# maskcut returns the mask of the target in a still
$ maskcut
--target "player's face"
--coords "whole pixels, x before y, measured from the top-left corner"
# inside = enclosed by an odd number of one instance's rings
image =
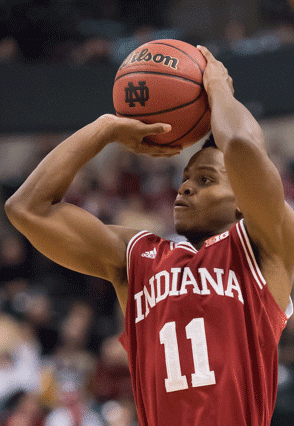
[[[227,173],[225,169],[223,154],[219,149],[210,147],[199,151],[192,157],[184,171],[183,182],[179,189],[175,202],[174,211],[174,220],[177,233],[186,236],[191,242],[196,244],[212,236],[223,232],[229,228],[237,219],[238,211],[234,195],[228,179]]]

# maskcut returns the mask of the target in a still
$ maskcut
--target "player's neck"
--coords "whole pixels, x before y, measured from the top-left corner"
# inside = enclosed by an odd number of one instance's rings
[[[193,235],[194,236],[187,237],[188,241],[192,244],[197,251],[199,251],[208,239],[212,237],[214,235],[208,236],[208,235],[204,237],[198,239],[197,237]]]
[[[195,231],[188,233],[185,235],[188,240],[195,248],[195,249],[199,251],[205,243],[206,241],[215,236],[223,233],[229,230],[233,223],[223,226],[216,230],[203,232]]]

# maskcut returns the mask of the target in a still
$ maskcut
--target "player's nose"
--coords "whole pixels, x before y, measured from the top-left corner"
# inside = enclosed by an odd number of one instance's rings
[[[181,195],[185,195],[189,196],[193,195],[197,192],[197,188],[196,187],[190,180],[186,180],[186,181],[182,183],[178,190],[178,194]]]

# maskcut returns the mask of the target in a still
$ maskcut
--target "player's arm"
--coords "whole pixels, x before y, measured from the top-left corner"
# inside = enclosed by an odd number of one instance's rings
[[[146,125],[136,120],[120,119],[112,115],[104,115],[78,131],[63,142],[48,154],[11,198],[5,203],[5,209],[8,217],[14,226],[43,254],[60,265],[79,272],[104,278],[112,282],[116,288],[117,292],[121,291],[120,284],[125,278],[126,261],[125,257],[127,244],[136,231],[116,226],[107,226],[94,216],[79,207],[63,202],[63,198],[74,177],[80,168],[103,149],[108,144],[114,141],[120,141],[133,151],[153,155],[171,155],[179,150],[174,148],[167,150],[160,147],[149,147],[141,143],[144,136],[170,130],[170,126],[160,124]]]
[[[204,75],[204,84],[208,94],[211,111],[211,122],[212,130],[217,146],[222,150],[228,175],[239,207],[244,217],[249,234],[254,243],[270,257],[275,257],[285,268],[289,275],[289,288],[284,290],[285,300],[288,298],[294,276],[294,215],[292,210],[285,201],[283,187],[279,173],[266,152],[262,130],[257,122],[247,108],[234,97],[233,92],[232,80],[221,62],[217,61],[206,48],[198,47],[207,59],[207,65]]]

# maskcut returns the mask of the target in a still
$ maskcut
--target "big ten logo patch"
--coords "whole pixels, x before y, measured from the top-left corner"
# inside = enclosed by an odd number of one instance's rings
[[[152,61],[157,64],[161,64],[167,67],[170,67],[174,69],[177,69],[178,62],[179,62],[178,58],[169,56],[170,55],[165,55],[161,53],[152,54],[148,49],[143,49],[143,50],[136,52],[132,52],[125,60],[121,65],[119,69],[121,69],[128,65],[143,62],[141,61],[148,62]]]
[[[205,241],[205,247],[208,247],[228,237],[229,235],[229,231],[227,231],[223,233],[212,237],[209,239]]]
[[[146,81],[139,81],[137,86],[133,85],[135,84],[131,82],[129,82],[127,87],[125,89],[125,101],[127,104],[128,102],[130,107],[134,107],[137,101],[141,106],[145,106],[145,104],[149,99],[149,90],[147,86],[146,85]]]

